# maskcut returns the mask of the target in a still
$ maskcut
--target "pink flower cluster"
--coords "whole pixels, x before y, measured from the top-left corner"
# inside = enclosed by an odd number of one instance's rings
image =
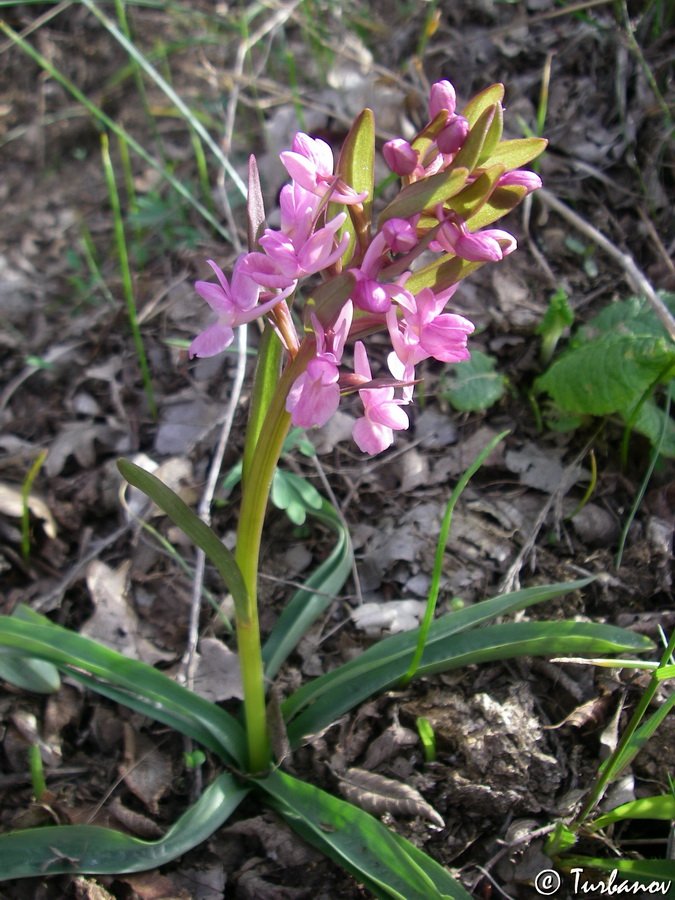
[[[301,133],[295,136],[292,149],[280,157],[292,180],[280,191],[281,229],[265,228],[256,250],[243,254],[236,262],[230,283],[213,261],[209,261],[220,283],[196,282],[196,290],[218,315],[218,320],[195,339],[190,348],[190,356],[212,356],[230,345],[235,327],[269,313],[292,359],[303,340],[312,344],[312,356],[289,390],[285,404],[294,426],[323,426],[338,408],[341,394],[358,391],[364,411],[353,427],[353,438],[363,453],[376,454],[393,444],[394,432],[410,425],[404,407],[411,402],[417,364],[429,357],[449,364],[468,359],[467,338],[475,329],[470,320],[444,310],[458,285],[420,288],[415,294],[406,288],[415,261],[425,250],[473,263],[499,261],[516,248],[516,240],[507,232],[495,228],[472,232],[469,223],[443,199],[410,215],[387,217],[373,236],[353,241],[347,223],[358,224],[368,192],[358,193],[335,172],[332,149],[324,142]],[[402,178],[401,197],[414,183],[451,170],[462,162],[462,149],[472,129],[467,118],[456,113],[455,88],[447,81],[438,82],[431,88],[428,123],[417,146],[398,138],[385,144],[382,152],[389,167]],[[345,272],[352,278],[351,295],[329,321],[310,312],[303,337],[289,336],[292,320],[287,314],[282,329],[278,313],[303,277],[321,274],[325,282]],[[387,331],[393,348],[388,358],[389,376],[373,380],[365,345],[359,338],[378,330]],[[528,192],[541,184],[535,173],[501,166],[494,187],[518,186]],[[353,341],[352,373],[342,371],[344,350]],[[476,168],[465,176],[469,186],[483,173]],[[329,219],[328,202],[345,208]]]

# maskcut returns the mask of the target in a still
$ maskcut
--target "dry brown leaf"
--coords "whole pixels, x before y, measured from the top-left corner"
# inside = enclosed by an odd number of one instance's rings
[[[123,805],[119,797],[115,797],[109,806],[109,810],[122,825],[132,833],[146,840],[154,840],[160,838],[163,834],[163,830],[151,819],[135,811],[129,809]]]
[[[87,584],[95,609],[94,614],[80,629],[81,634],[99,642],[123,654],[151,665],[159,661],[173,659],[173,654],[161,650],[140,635],[140,620],[128,601],[127,590],[127,575],[130,563],[126,562],[115,571],[102,562],[95,559],[87,569]]]
[[[417,790],[407,785],[381,775],[358,768],[349,768],[341,778],[339,789],[346,799],[370,813],[380,815],[386,812],[397,815],[420,816],[429,820],[439,827],[445,827],[444,819],[428,804]]]
[[[154,815],[158,815],[158,802],[170,787],[172,782],[172,766],[170,757],[158,748],[150,738],[143,734],[136,734],[131,726],[125,723],[125,745],[124,762],[120,767],[120,772],[126,785],[147,807]]]
[[[76,900],[115,900],[114,896],[110,893],[94,879],[81,876],[75,876],[72,881],[75,892]]]
[[[173,880],[155,871],[151,871],[132,875],[126,875],[119,878],[133,889],[133,900],[193,900],[193,895],[188,891],[176,885]]]
[[[21,518],[23,514],[24,503],[21,490],[10,484],[2,482],[0,486],[0,513],[13,518]],[[48,506],[39,496],[32,493],[27,497],[27,504],[30,512],[37,518],[42,520],[45,533],[51,538],[55,538],[57,533],[56,523]]]

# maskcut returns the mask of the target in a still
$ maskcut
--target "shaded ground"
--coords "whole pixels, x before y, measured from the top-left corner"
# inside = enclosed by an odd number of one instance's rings
[[[191,581],[154,540],[123,521],[114,459],[141,453],[166,464],[194,502],[204,484],[237,360],[231,355],[190,364],[184,346],[207,319],[191,283],[208,272],[202,260],[212,256],[227,269],[235,254],[164,188],[140,160],[133,163],[139,211],[129,228],[135,293],[160,418],[152,421],[127,320],[96,126],[69,94],[16,47],[3,46],[0,133],[3,215],[0,221],[1,390],[0,481],[8,491],[0,505],[3,614],[26,602],[60,622],[166,668],[177,667],[186,645]],[[621,423],[590,421],[572,433],[540,430],[528,392],[539,370],[537,328],[553,291],[563,286],[581,323],[610,301],[632,295],[621,267],[538,200],[504,224],[519,237],[521,250],[493,271],[486,266],[460,287],[454,308],[479,326],[473,347],[492,354],[510,389],[487,413],[456,413],[443,395],[448,373],[429,364],[411,427],[382,458],[364,461],[350,439],[350,405],[315,440],[320,466],[294,452],[286,465],[334,494],[352,529],[360,576],[301,646],[282,676],[282,686],[329,670],[369,641],[350,619],[359,602],[425,598],[443,509],[458,475],[493,435],[508,427],[510,435],[466,491],[456,515],[446,559],[440,609],[448,612],[453,596],[472,603],[505,588],[600,575],[594,586],[532,614],[552,619],[577,616],[636,628],[652,636],[673,626],[671,569],[673,462],[658,467],[631,529],[620,568],[614,567],[618,539],[645,470],[650,446],[635,435],[625,471],[618,458]],[[635,260],[655,288],[673,289],[672,152],[662,100],[672,108],[672,23],[658,4],[632,9],[636,45],[609,3],[572,15],[535,0],[529,4],[440,3],[436,30],[420,45],[427,10],[390,9],[388,4],[290,7],[253,49],[238,78],[233,77],[242,10],[203,2],[190,13],[132,6],[128,12],[140,46],[155,52],[175,87],[218,134],[234,83],[241,93],[229,157],[242,173],[250,150],[258,152],[270,211],[284,175],[275,158],[301,127],[339,143],[349,119],[369,104],[385,138],[421,121],[426,82],[449,77],[464,100],[494,80],[507,84],[507,130],[514,138],[535,124],[542,78],[550,63],[551,81],[544,133],[552,142],[540,168],[546,187]],[[333,791],[347,765],[368,769],[416,786],[444,824],[384,813],[385,820],[459,875],[479,898],[504,889],[513,897],[534,897],[531,880],[547,863],[536,840],[511,851],[502,844],[568,813],[597,770],[603,735],[622,697],[629,711],[640,691],[617,677],[532,660],[440,675],[366,704],[294,757],[295,772]],[[147,836],[166,827],[187,804],[192,786],[179,739],[152,723],[68,686],[48,700],[8,688],[2,695],[1,830],[52,820],[107,823]],[[354,883],[252,802],[206,844],[162,873],[91,880],[50,877],[3,886],[3,898],[160,897],[342,898],[366,896]],[[76,5],[39,24],[31,39],[43,55],[128,131],[156,149],[125,55],[84,7]],[[328,551],[331,539],[319,529],[295,528],[274,509],[264,559],[262,625],[270,628],[289,591]],[[146,100],[177,179],[199,188],[189,135],[152,86]],[[634,767],[634,796],[665,790],[673,764],[673,727],[667,721]],[[23,557],[15,495],[41,449],[50,451],[34,485],[45,504],[32,519],[30,559]],[[26,748],[40,735],[53,801],[45,808],[32,805]],[[426,765],[414,725],[419,715],[430,720],[438,739],[438,762]],[[8,23],[18,31],[52,10],[48,4],[4,7]],[[248,399],[244,392],[223,467],[238,461]],[[226,540],[235,528],[236,504],[219,503],[213,521]],[[233,644],[206,603],[200,623],[203,635]],[[654,843],[636,846],[646,856],[663,856],[666,827],[637,835]],[[592,498],[570,522],[589,480],[591,441],[599,470]],[[190,562],[193,555],[162,518],[154,521]],[[227,599],[209,571],[205,580],[217,603]],[[231,204],[244,232],[240,201],[230,189]]]

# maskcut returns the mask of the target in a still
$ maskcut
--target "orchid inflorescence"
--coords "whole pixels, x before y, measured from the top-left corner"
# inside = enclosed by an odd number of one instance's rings
[[[254,158],[251,162],[249,184],[249,235],[253,234],[253,249],[237,258],[230,282],[213,260],[208,261],[220,283],[197,281],[195,288],[219,317],[191,343],[190,356],[209,357],[229,347],[236,327],[267,315],[296,369],[284,400],[292,424],[306,428],[324,425],[338,409],[341,395],[358,391],[365,413],[354,423],[353,438],[362,451],[375,455],[393,444],[394,432],[410,425],[404,408],[412,399],[417,364],[429,357],[450,364],[470,358],[466,340],[475,328],[468,318],[444,311],[460,280],[484,263],[499,261],[516,249],[516,239],[506,231],[487,227],[542,184],[535,173],[519,168],[542,152],[546,142],[536,138],[501,141],[504,86],[495,84],[479,94],[458,115],[455,90],[448,80],[431,86],[428,122],[411,141],[392,139],[381,148],[388,167],[402,179],[399,193],[381,213],[373,234],[372,222],[374,125],[369,109],[357,118],[345,142],[336,169],[330,145],[298,132],[290,149],[279,156],[292,180],[280,191],[281,229],[268,228],[250,210],[263,208]],[[386,329],[393,349],[388,358],[389,375],[374,380],[363,337]],[[322,282],[309,290],[302,314],[304,333],[300,336],[291,313],[301,280],[319,274]],[[343,371],[343,356],[348,343],[353,343],[353,371]]]

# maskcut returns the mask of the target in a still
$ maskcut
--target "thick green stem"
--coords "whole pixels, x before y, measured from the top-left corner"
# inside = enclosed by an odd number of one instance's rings
[[[238,645],[244,693],[244,705],[250,772],[264,772],[270,766],[270,744],[266,718],[264,679],[257,604],[257,583],[259,556],[263,524],[273,477],[290,424],[290,414],[285,410],[286,399],[293,382],[306,366],[314,350],[314,342],[303,342],[300,352],[283,373],[268,407],[250,462],[249,474],[244,485],[238,530],[235,556],[248,591],[248,603],[246,614],[237,616]]]

